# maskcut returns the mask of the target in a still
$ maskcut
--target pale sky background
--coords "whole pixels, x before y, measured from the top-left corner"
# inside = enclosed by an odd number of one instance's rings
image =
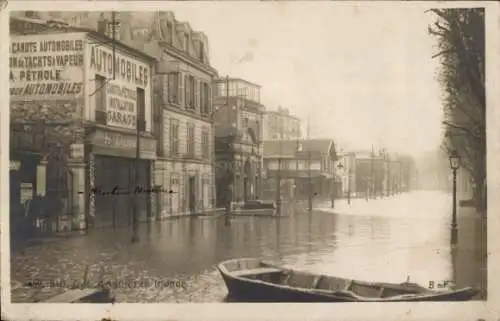
[[[263,104],[269,109],[275,109],[280,105],[303,119],[304,135],[308,117],[310,119],[311,137],[333,138],[352,148],[370,148],[372,144],[397,152],[414,154],[437,147],[440,142],[441,92],[435,76],[440,63],[431,57],[436,51],[436,39],[427,32],[428,25],[434,21],[434,16],[421,8],[396,6],[337,4],[325,2],[303,3],[286,2],[280,3],[254,3],[216,2],[204,3],[170,2],[163,10],[172,10],[179,21],[187,21],[194,30],[202,31],[208,36],[211,63],[223,77],[227,74],[254,82],[262,86],[261,95]]]

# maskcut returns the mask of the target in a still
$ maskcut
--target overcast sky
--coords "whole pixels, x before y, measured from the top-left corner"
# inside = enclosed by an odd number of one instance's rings
[[[208,3],[170,2],[164,10],[172,10],[178,20],[189,22],[193,29],[205,32],[209,39],[211,63],[223,75],[227,74],[254,82],[262,86],[262,101],[269,110],[281,105],[304,120],[304,127],[309,116],[312,137],[330,137],[355,148],[369,148],[371,144],[382,145],[395,151],[415,153],[433,148],[439,144],[441,113],[440,101],[441,93],[435,78],[438,61],[430,59],[435,51],[435,40],[427,32],[427,26],[435,19],[432,15],[417,7],[361,5],[356,6],[346,3],[342,5],[325,2],[303,3],[286,2],[280,3],[242,3],[212,2]]]

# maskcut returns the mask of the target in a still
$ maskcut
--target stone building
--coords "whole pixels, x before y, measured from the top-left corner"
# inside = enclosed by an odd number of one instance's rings
[[[311,139],[309,140],[298,140],[264,141],[264,152],[263,159],[265,178],[263,185],[263,194],[265,199],[276,199],[276,195],[278,186],[278,180],[280,183],[280,190],[282,199],[286,201],[295,200],[307,200],[311,185],[315,199],[328,200],[333,196],[338,197],[342,192],[342,182],[338,173],[339,167],[337,152],[333,140],[325,139]]]
[[[137,204],[141,221],[151,216],[151,199],[149,193],[131,193],[137,188],[147,191],[151,186],[152,161],[156,158],[156,143],[152,133],[151,87],[155,58],[121,42],[118,36],[113,49],[108,26],[102,23],[98,31],[40,19],[32,13],[29,17],[12,17],[10,23],[11,36],[10,55],[11,159],[19,164],[11,173],[11,206],[15,207],[25,200],[41,195],[53,200],[47,204],[59,205],[47,210],[56,229],[82,229],[89,226],[129,225],[131,219],[133,204]]]
[[[355,180],[356,184],[356,195],[361,196],[377,197],[386,196],[390,196],[397,193],[408,192],[416,188],[417,169],[414,161],[410,156],[387,152],[383,149],[379,151],[358,151],[354,152],[356,156],[356,164],[355,168],[356,176]]]
[[[156,194],[156,211],[159,218],[180,215],[194,214],[213,210],[215,202],[214,171],[214,138],[212,103],[212,81],[217,75],[216,70],[210,66],[208,40],[202,32],[193,31],[188,23],[177,21],[172,12],[158,12],[153,14],[147,33],[142,31],[137,33],[131,32],[137,36],[133,41],[138,46],[143,46],[144,50],[157,58],[158,63],[154,79],[154,88],[155,134],[158,139],[158,158],[155,163],[154,180],[156,186],[166,188],[169,192]]]
[[[282,139],[285,140],[294,140],[301,139],[301,123],[300,119],[294,116],[289,113],[288,109],[279,107],[277,110],[267,110],[264,115],[263,120],[263,139],[267,141],[278,140]]]
[[[337,197],[356,197],[356,155],[354,152],[346,151],[341,149],[337,153],[338,159],[337,164],[336,173],[339,177],[341,186],[341,191],[337,195]]]
[[[241,79],[225,77],[227,78],[214,80],[214,116],[216,124],[215,131],[216,183],[218,206],[223,206],[227,189],[232,186],[232,196],[233,202],[245,202],[261,197],[262,173],[262,128],[264,107],[260,102],[260,86]]]

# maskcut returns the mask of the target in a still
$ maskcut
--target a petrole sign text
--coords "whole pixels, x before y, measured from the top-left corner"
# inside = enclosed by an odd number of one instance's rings
[[[59,98],[81,94],[83,90],[82,68],[84,63],[83,44],[83,37],[76,35],[59,34],[53,35],[11,36],[9,64],[10,68],[10,94],[11,98],[47,99],[47,97]]]
[[[115,60],[113,64],[113,53],[111,48],[106,48],[102,46],[91,46],[89,54],[90,64],[90,68],[97,74],[104,77],[108,80],[106,86],[106,103],[107,121],[108,125],[112,126],[135,129],[136,128],[137,112],[137,88],[143,88],[147,95],[148,89],[149,69],[147,65],[141,62],[117,52],[115,52]],[[113,76],[113,70],[115,70],[115,74]]]

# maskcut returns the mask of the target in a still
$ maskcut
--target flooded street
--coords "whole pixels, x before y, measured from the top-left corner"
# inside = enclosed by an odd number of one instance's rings
[[[185,218],[140,226],[140,243],[130,244],[130,230],[95,230],[86,235],[40,243],[16,252],[12,258],[12,279],[21,282],[56,279],[67,273],[67,283],[82,279],[86,265],[90,267],[90,280],[96,280],[100,274],[107,279],[120,280],[121,284],[116,290],[117,302],[211,302],[224,300],[227,293],[224,282],[213,266],[224,259],[247,257],[258,257],[314,272],[363,280],[402,282],[408,278],[427,287],[430,281],[437,283],[454,279],[459,286],[480,286],[484,280],[482,271],[481,232],[478,214],[459,211],[459,244],[455,249],[450,245],[451,195],[435,192],[416,192],[379,200],[353,200],[349,206],[344,200],[337,201],[335,210],[328,204],[316,204],[317,208],[312,213],[289,210],[283,218],[265,217],[240,217],[232,219],[230,226],[226,226],[223,218]],[[13,289],[12,302],[32,302],[40,290],[24,288]],[[141,281],[131,285],[132,280]]]

